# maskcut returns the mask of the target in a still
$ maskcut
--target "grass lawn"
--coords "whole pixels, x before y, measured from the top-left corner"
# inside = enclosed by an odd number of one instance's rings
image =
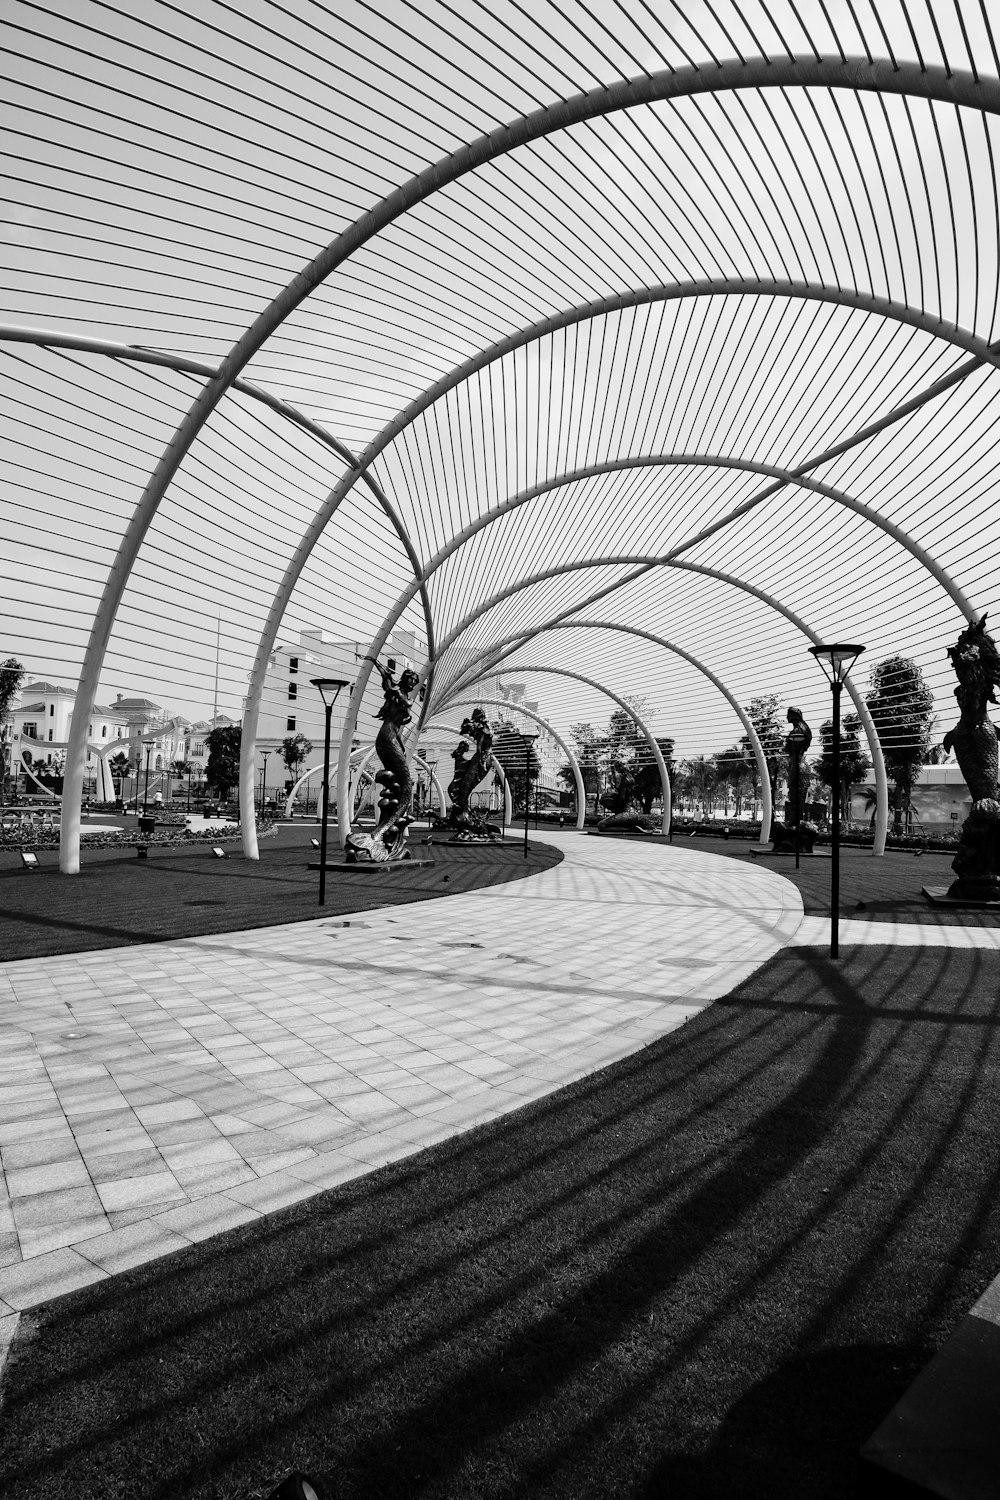
[[[411,837],[414,859],[433,857],[434,866],[377,873],[327,872],[325,908],[318,908],[318,871],[307,868],[319,855],[310,842],[320,834],[317,825],[301,824],[260,840],[260,861],[247,861],[236,845],[227,845],[227,859],[215,859],[209,847],[151,847],[145,861],[138,858],[134,849],[83,849],[80,875],[70,878],[59,875],[57,850],[41,851],[37,871],[24,871],[18,853],[0,854],[0,960],[20,959],[247,929],[436,898],[524,877],[561,861],[562,854],[532,838],[527,861],[517,841],[491,847],[453,846],[445,842],[424,848],[422,829]],[[328,858],[343,857],[335,847]]]
[[[1000,954],[873,947],[850,949],[835,966],[818,949],[787,949],[724,999],[651,1048],[515,1114],[296,1207],[25,1315],[9,1369],[0,1440],[0,1492],[9,1500],[264,1496],[292,1466],[314,1473],[339,1500],[379,1497],[669,1497],[674,1500],[848,1500],[858,1448],[1000,1267],[1000,1157],[995,1116],[1000,1064]]]

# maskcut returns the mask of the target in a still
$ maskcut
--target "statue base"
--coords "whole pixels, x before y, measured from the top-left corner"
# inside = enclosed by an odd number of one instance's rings
[[[326,860],[325,868],[328,872],[345,873],[391,872],[398,870],[410,870],[434,865],[435,861],[431,859],[398,858],[393,860],[377,861],[351,862],[345,860],[335,861]],[[309,870],[320,870],[323,866],[317,861],[308,863]]]
[[[922,893],[931,904],[955,909],[980,910],[1000,910],[1000,888],[992,895],[956,894],[956,887],[963,884],[970,885],[974,883],[955,881],[950,887],[942,886],[922,886]]]

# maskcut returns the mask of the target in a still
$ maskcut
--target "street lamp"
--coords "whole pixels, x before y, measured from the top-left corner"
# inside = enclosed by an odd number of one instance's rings
[[[533,734],[522,734],[525,750],[525,800],[524,805],[525,821],[524,844],[524,859],[528,858],[529,809],[530,799],[530,786],[531,752],[534,741],[539,737],[538,733]]]
[[[262,821],[265,815],[266,797],[266,785],[267,763],[269,755],[274,752],[265,750],[261,752],[262,756],[263,764],[261,784],[261,800],[260,815]]]
[[[153,744],[149,743],[146,748],[146,758],[144,788],[143,809],[144,816],[147,812],[148,802],[148,789],[150,762]]]
[[[311,683],[320,693],[325,708],[325,733],[324,766],[322,787],[323,793],[323,807],[321,827],[319,897],[319,905],[325,904],[325,886],[329,804],[328,788],[330,765],[331,719],[333,707],[342,689],[349,684],[347,679],[319,678],[311,679]]]
[[[832,766],[833,793],[831,895],[831,932],[830,957],[839,957],[839,895],[840,805],[840,700],[844,681],[859,655],[866,649],[863,645],[839,644],[810,646],[809,650],[819,662],[830,682],[833,696]]]

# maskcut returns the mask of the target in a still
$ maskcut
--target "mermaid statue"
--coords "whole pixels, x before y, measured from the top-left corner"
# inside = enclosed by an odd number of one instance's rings
[[[382,722],[375,741],[375,749],[383,769],[376,773],[375,782],[381,787],[379,823],[371,834],[350,832],[345,841],[347,863],[379,863],[408,859],[412,856],[406,845],[408,828],[413,819],[412,810],[413,781],[400,732],[411,720],[415,691],[419,682],[419,675],[408,667],[402,672],[397,683],[394,673],[396,664],[391,659],[385,667],[374,658],[366,658],[374,661],[381,677],[384,696],[383,704],[376,715]],[[417,699],[422,699],[425,691],[422,687]]]
[[[973,800],[971,811],[962,828],[960,843],[952,865],[958,877],[947,891],[951,899],[1000,902],[1000,799],[998,793],[998,731],[988,717],[987,705],[998,702],[994,690],[1000,682],[1000,655],[992,638],[985,630],[986,614],[977,623],[969,625],[960,635],[955,646],[947,650],[959,682],[955,690],[960,712],[958,724],[943,738],[943,749],[954,753]]]

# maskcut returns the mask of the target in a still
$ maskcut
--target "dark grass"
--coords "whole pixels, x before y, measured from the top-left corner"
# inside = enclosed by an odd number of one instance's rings
[[[560,862],[562,853],[533,839],[525,861],[522,843],[478,847],[437,844],[425,849],[418,832],[413,839],[414,859],[432,857],[434,866],[376,874],[327,871],[325,907],[318,907],[318,872],[307,867],[319,858],[310,841],[319,835],[315,825],[282,828],[272,837],[260,839],[260,861],[246,861],[237,846],[228,845],[226,859],[216,859],[209,848],[150,847],[146,860],[118,848],[83,851],[79,877],[60,877],[57,850],[40,852],[38,871],[24,871],[18,854],[0,855],[0,960],[15,960],[254,928],[437,898],[522,878]]]
[[[927,851],[918,857],[913,851],[889,851],[876,859],[869,850],[847,845],[840,850],[840,916],[863,920],[993,927],[1000,925],[1000,911],[935,907],[922,896],[922,886],[949,886],[956,877],[950,865],[955,851]],[[793,882],[800,891],[806,913],[829,914],[831,907],[831,861],[828,847],[821,846],[818,856],[800,856],[800,867],[796,872],[794,856],[752,855],[748,839],[674,835],[672,845],[757,864]],[[667,846],[667,839],[657,838],[656,843]]]
[[[314,1472],[340,1500],[380,1497],[669,1497],[673,1500],[843,1500],[853,1494],[856,1452],[996,1272],[1000,1258],[1000,1159],[995,1122],[1000,1046],[1000,954],[856,947],[835,966],[817,949],[787,949],[730,994],[658,1044],[514,1115],[269,1218],[26,1315],[10,1366],[0,1437],[0,1492],[9,1500],[264,1496],[292,1466]]]

